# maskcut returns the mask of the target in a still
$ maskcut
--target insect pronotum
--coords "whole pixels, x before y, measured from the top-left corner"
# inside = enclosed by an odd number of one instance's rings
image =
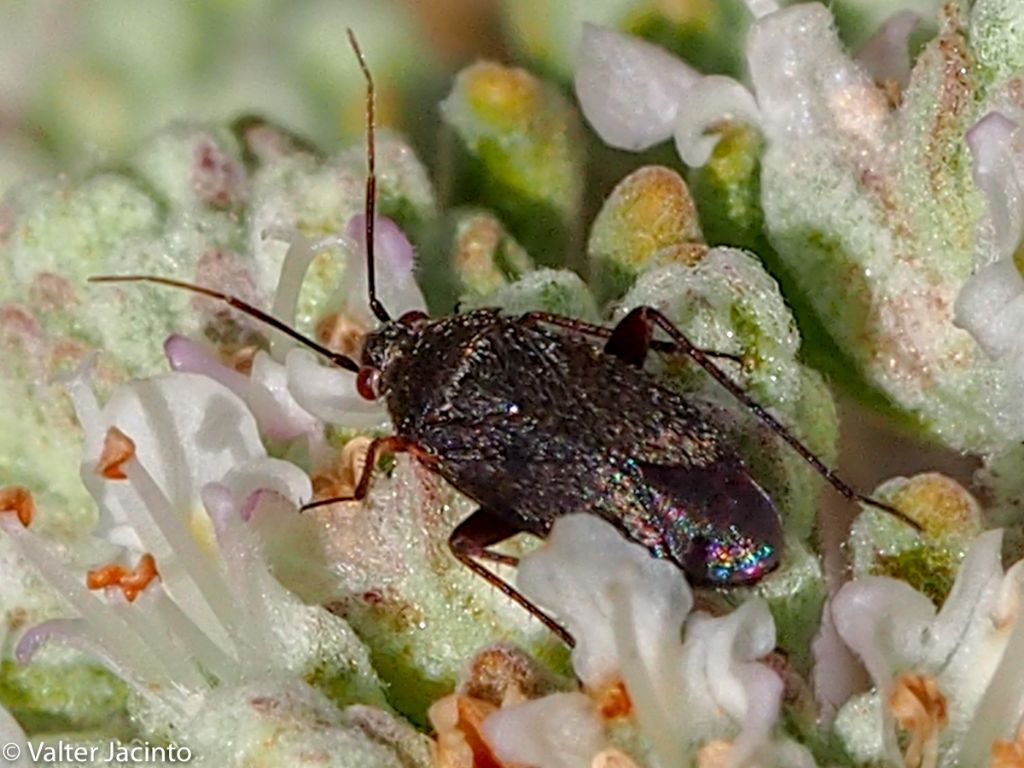
[[[637,307],[612,329],[540,311],[513,318],[488,309],[434,319],[413,311],[394,320],[376,296],[374,234],[376,196],[374,82],[352,30],[347,34],[367,82],[367,175],[365,195],[368,301],[380,327],[366,335],[360,360],[334,352],[241,299],[207,287],[150,275],[97,276],[92,282],[148,282],[182,289],[216,299],[282,332],[357,376],[357,391],[367,399],[383,398],[396,432],[372,440],[363,472],[352,496],[313,502],[304,508],[365,498],[378,456],[383,452],[407,452],[480,506],[452,532],[448,542],[454,557],[529,611],[568,644],[572,636],[480,561],[516,565],[517,559],[491,549],[496,544],[522,531],[544,537],[557,517],[577,511],[599,515],[656,556],[673,560],[694,583],[721,586],[755,583],[778,564],[783,544],[779,511],[724,436],[721,412],[666,388],[642,369],[649,350],[688,356],[783,440],[846,498],[876,506],[918,527],[898,510],[855,492],[711,360],[717,354],[699,349],[655,307]],[[656,329],[668,338],[654,339]]]

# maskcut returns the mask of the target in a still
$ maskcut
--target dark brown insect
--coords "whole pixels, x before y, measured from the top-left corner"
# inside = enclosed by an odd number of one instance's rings
[[[366,233],[369,304],[382,326],[367,335],[360,361],[335,353],[240,299],[200,286],[153,276],[110,276],[91,278],[98,282],[144,281],[177,287],[215,298],[274,327],[357,375],[357,389],[364,398],[384,400],[396,433],[373,440],[354,496],[315,502],[308,507],[365,498],[379,453],[407,452],[480,505],[449,537],[453,556],[532,613],[569,644],[573,638],[511,586],[485,567],[481,560],[513,565],[518,561],[490,548],[521,531],[544,537],[559,516],[580,512],[598,515],[658,557],[672,560],[697,584],[724,586],[754,583],[779,564],[784,540],[779,512],[725,436],[727,417],[721,410],[663,387],[643,366],[649,351],[689,356],[795,450],[847,498],[873,504],[906,520],[900,512],[854,492],[724,373],[711,359],[717,354],[697,349],[658,309],[637,307],[612,329],[538,311],[512,318],[490,309],[434,319],[415,311],[393,320],[376,296],[374,267],[375,175],[373,82],[352,31],[348,34],[367,80],[367,136]]]

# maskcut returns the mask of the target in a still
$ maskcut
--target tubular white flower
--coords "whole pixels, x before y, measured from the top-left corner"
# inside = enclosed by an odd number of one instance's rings
[[[613,147],[634,151],[644,150],[671,137],[687,89],[700,79],[700,74],[684,62],[657,46],[594,24],[585,23],[583,29],[575,75],[575,90],[584,115],[604,141]]]
[[[772,735],[781,700],[783,681],[767,666],[757,660],[774,649],[775,627],[764,600],[752,599],[731,614],[720,618],[691,612],[694,598],[681,573],[671,562],[652,558],[645,548],[627,541],[610,524],[590,515],[573,515],[558,519],[544,546],[522,559],[516,583],[525,595],[560,619],[578,641],[572,655],[573,668],[592,695],[617,684],[624,684],[638,726],[661,767],[689,764],[701,747],[713,741],[731,740],[725,764],[737,766],[814,765],[810,755],[796,744]],[[500,713],[502,737],[512,750],[514,724],[533,722],[511,706]],[[578,699],[564,699],[565,716],[579,717]],[[526,749],[507,755],[511,761],[529,762]],[[526,726],[517,738],[523,745],[531,740]],[[565,765],[552,756],[549,765]],[[518,706],[539,706],[534,702]]]
[[[1019,620],[1023,607],[1024,560],[1004,573],[1001,562],[1002,531],[994,530],[981,534],[973,543],[960,568],[953,588],[938,614],[929,599],[898,580],[881,577],[861,578],[844,586],[831,603],[836,629],[847,644],[864,660],[882,702],[881,739],[888,759],[899,760],[894,717],[886,705],[898,674],[908,671],[932,679],[948,704],[948,725],[938,734],[939,766],[985,764],[995,738],[1012,739],[1024,715],[1024,670],[1019,663],[1024,651],[1024,623]]]
[[[128,549],[129,564],[142,552],[151,554],[156,566],[134,592],[109,585],[101,594],[86,588],[81,575],[55,555],[47,541],[8,516],[0,520],[21,553],[66,600],[79,617],[49,621],[30,629],[20,640],[16,655],[25,662],[46,642],[58,642],[95,656],[133,686],[155,716],[180,725],[196,712],[213,688],[302,673],[331,645],[350,645],[352,668],[372,676],[365,654],[344,623],[315,607],[305,606],[274,579],[263,556],[261,543],[247,522],[254,514],[292,515],[313,494],[308,476],[292,463],[268,457],[257,434],[255,420],[241,399],[212,379],[195,374],[172,373],[120,386],[101,409],[81,377],[70,388],[87,436],[83,475],[102,510],[97,533]],[[97,474],[107,430],[116,427],[134,444],[117,463],[124,480]],[[325,645],[323,635],[326,631],[335,637]]]
[[[1024,281],[1016,257],[1024,228],[1024,133],[1017,122],[999,111],[992,111],[977,122],[966,136],[974,164],[974,180],[986,199],[987,210],[978,228],[975,246],[975,259],[979,269],[964,285],[957,297],[955,309],[956,324],[968,331],[990,356],[1000,360],[1024,381]]]

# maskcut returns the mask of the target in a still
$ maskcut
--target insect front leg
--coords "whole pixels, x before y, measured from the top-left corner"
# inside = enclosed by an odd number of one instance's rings
[[[386,452],[394,453],[415,452],[416,448],[415,443],[397,435],[392,435],[374,438],[368,446],[363,466],[353,494],[341,497],[333,497],[310,502],[299,508],[301,512],[336,503],[363,500],[367,495],[375,466],[379,455]]]
[[[525,530],[508,523],[491,510],[481,507],[476,510],[455,529],[449,538],[449,547],[455,557],[464,565],[522,607],[570,647],[575,647],[575,641],[569,633],[515,588],[485,567],[477,560],[486,560],[506,565],[518,565],[518,559],[493,551],[488,548]]]

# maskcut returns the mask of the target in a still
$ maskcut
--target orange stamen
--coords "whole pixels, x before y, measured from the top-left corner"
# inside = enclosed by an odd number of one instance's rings
[[[1018,730],[1014,742],[997,739],[992,746],[989,768],[1024,768],[1024,722]]]
[[[135,456],[135,444],[128,436],[116,427],[109,427],[105,437],[103,447],[97,466],[97,473],[106,479],[117,480],[122,480],[127,478],[122,465]]]
[[[433,703],[428,712],[428,716],[437,733],[434,763],[437,768],[511,768],[496,757],[482,732],[483,720],[497,709],[493,704],[477,699],[456,694],[451,694]]]
[[[611,683],[589,692],[590,696],[596,702],[600,715],[605,719],[611,719],[628,716],[632,711],[631,699],[623,681],[619,679]]]
[[[86,578],[86,584],[89,589],[95,590],[110,587],[119,587],[128,601],[132,602],[159,574],[156,568],[155,559],[151,553],[145,553],[140,558],[133,571],[128,571],[120,565],[111,563],[89,571]]]
[[[938,760],[938,734],[948,723],[948,710],[946,698],[939,689],[936,681],[929,676],[909,672],[898,675],[888,701],[889,708],[901,729],[909,732],[910,740],[904,753],[905,768],[935,768]]]
[[[23,486],[7,486],[0,489],[0,512],[14,512],[23,526],[28,527],[32,521],[35,511],[35,504],[31,492]]]

